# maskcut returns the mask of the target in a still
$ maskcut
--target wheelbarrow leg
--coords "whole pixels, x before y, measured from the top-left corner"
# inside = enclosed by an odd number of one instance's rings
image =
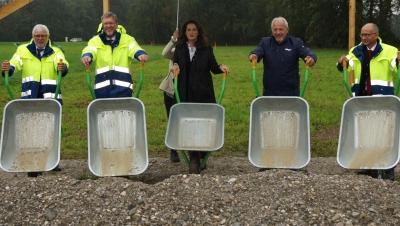
[[[211,155],[211,152],[206,152],[202,159],[201,158],[200,166],[201,170],[206,169],[209,156]]]
[[[178,151],[178,153],[181,160],[182,158],[184,162],[188,165],[189,165],[189,161],[190,162],[188,157],[185,152],[186,151]]]
[[[200,174],[201,170],[200,166],[201,160],[201,152],[194,151],[190,151],[192,152],[189,152],[190,157],[189,168],[189,174]]]
[[[383,178],[384,174],[384,170],[377,170],[377,178],[379,179],[383,179],[384,177]]]

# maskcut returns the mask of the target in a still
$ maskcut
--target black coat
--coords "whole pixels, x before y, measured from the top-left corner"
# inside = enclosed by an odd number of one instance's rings
[[[181,102],[215,103],[215,97],[212,78],[210,71],[216,74],[223,73],[218,64],[213,53],[213,49],[209,46],[201,47],[197,47],[195,54],[191,63],[190,59],[188,47],[186,43],[182,44],[178,44],[175,49],[173,61],[179,65],[180,69],[180,73],[178,77],[178,89]]]

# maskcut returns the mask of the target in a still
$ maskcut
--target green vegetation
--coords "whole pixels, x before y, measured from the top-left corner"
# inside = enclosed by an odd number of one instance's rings
[[[341,75],[336,71],[335,63],[337,59],[346,50],[336,50],[316,49],[315,51],[319,58],[316,66],[312,69],[305,97],[310,106],[310,116],[312,152],[314,156],[335,156],[336,152],[341,111],[342,105],[347,97],[341,82]],[[248,52],[256,46],[227,47],[217,46],[215,52],[218,62],[226,64],[230,67],[231,72],[228,77],[225,94],[222,104],[226,109],[225,130],[225,146],[217,155],[236,155],[243,156],[247,155],[248,143],[248,131],[250,103],[255,97],[250,77],[251,67],[247,59]],[[81,51],[86,43],[60,43],[70,64],[69,73],[62,82],[62,90],[64,103],[62,121],[63,125],[62,158],[86,158],[87,153],[86,109],[91,99],[90,94],[85,85],[85,73],[79,59]],[[149,151],[151,156],[166,156],[167,152],[164,143],[164,138],[167,122],[162,93],[158,88],[159,84],[167,72],[168,60],[161,57],[162,46],[143,46],[152,58],[145,66],[144,72],[145,78],[140,98],[145,103]],[[9,59],[17,47],[12,43],[0,43],[0,60]],[[21,77],[17,74],[10,79],[14,92],[19,96]],[[0,106],[3,108],[8,100],[7,94],[3,84],[0,84]],[[220,92],[221,76],[217,75],[213,77],[216,96]],[[261,89],[262,77],[262,64],[257,64],[257,78]],[[140,65],[134,61],[132,68],[135,80]]]

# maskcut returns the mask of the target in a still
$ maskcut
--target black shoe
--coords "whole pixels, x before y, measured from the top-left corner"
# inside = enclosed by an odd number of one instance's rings
[[[28,177],[37,177],[42,175],[42,172],[29,172],[27,173]]]
[[[366,175],[374,178],[378,178],[379,177],[379,173],[378,170],[374,170],[368,169],[367,170],[363,170],[356,173],[359,175]]]
[[[384,170],[383,171],[382,179],[385,179],[394,181],[395,179],[395,175],[394,168],[390,168],[392,169]]]
[[[200,155],[199,157],[198,153],[190,153],[189,171],[189,174],[200,174],[201,170],[200,167]]]
[[[180,159],[178,154],[176,150],[171,150],[170,153],[170,161],[172,162],[176,162],[174,163],[179,162],[180,162]]]
[[[52,171],[57,172],[62,171],[62,167],[61,169],[60,165],[58,165],[53,169],[52,170]]]

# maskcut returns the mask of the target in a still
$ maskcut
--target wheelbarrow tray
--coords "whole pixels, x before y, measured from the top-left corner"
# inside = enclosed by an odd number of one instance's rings
[[[140,174],[146,170],[148,166],[148,152],[145,113],[145,109],[143,103],[138,98],[110,98],[93,100],[89,105],[87,109],[88,135],[88,163],[90,171],[97,176],[113,176],[136,175]]]
[[[218,104],[210,103],[180,103],[172,106],[170,110],[169,119],[166,134],[165,143],[168,148],[176,150],[181,150],[211,151],[215,151],[221,148],[224,143],[224,107]]]
[[[29,172],[48,171],[53,169],[58,165],[60,158],[61,122],[62,107],[60,103],[53,99],[19,99],[8,102],[4,109],[1,137],[0,162],[0,166],[4,171],[13,172]]]
[[[299,97],[295,97],[273,96],[275,97],[262,96],[253,100],[250,107],[249,147],[248,156],[249,160],[254,166],[262,168],[284,168],[297,169],[305,167],[310,160],[310,142],[309,119],[309,107],[307,101]]]
[[[362,97],[354,97],[346,101],[343,106],[342,113],[337,158],[338,163],[343,167],[349,169],[388,169],[394,167],[398,163],[399,159],[400,101],[399,97],[394,96],[366,96]]]

